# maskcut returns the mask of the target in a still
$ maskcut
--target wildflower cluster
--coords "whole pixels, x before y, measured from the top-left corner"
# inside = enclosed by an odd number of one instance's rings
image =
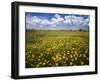
[[[44,67],[49,67],[66,66],[75,66],[88,65],[89,63],[89,53],[88,36],[88,32],[74,32],[58,31],[48,31],[50,30],[46,31],[35,30],[31,31],[33,30],[29,30],[27,31],[26,32],[26,40],[25,57],[25,62],[26,68]]]

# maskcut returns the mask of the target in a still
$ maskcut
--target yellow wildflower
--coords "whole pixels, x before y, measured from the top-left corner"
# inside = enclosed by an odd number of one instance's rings
[[[81,62],[81,65],[85,64],[83,63],[85,62]]]
[[[70,66],[71,65],[74,63],[70,62]]]

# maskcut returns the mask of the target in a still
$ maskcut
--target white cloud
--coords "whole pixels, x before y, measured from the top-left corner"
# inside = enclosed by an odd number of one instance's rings
[[[29,24],[35,25],[40,23],[41,21],[41,19],[39,17],[35,16],[26,16],[26,23]]]
[[[32,23],[40,23],[41,21],[41,19],[39,17],[35,16],[33,16],[32,19]]]
[[[34,25],[39,24],[40,24],[42,28],[42,25],[48,25],[51,24],[49,25],[53,24],[51,21],[45,18],[41,18],[36,16],[26,16],[26,23]]]
[[[51,19],[51,22],[54,24],[59,24],[63,22],[64,21],[63,17],[62,17],[58,14],[54,15],[54,18]]]
[[[84,23],[82,23],[82,26],[88,25],[89,23],[90,18],[88,16],[85,20],[84,18]]]
[[[65,16],[64,19],[65,17],[64,23],[71,23],[71,16]]]
[[[52,18],[51,21],[52,23],[57,24],[59,23],[56,18]]]
[[[44,20],[41,20],[41,24],[44,25],[46,25],[51,24],[49,25],[54,24],[52,22],[46,19],[42,19]]]
[[[43,25],[40,25],[40,27],[43,27]]]
[[[57,17],[55,18],[60,18],[61,16],[57,14],[53,16]]]
[[[89,23],[90,18],[88,16],[88,18],[84,20],[86,21],[84,22]]]
[[[48,27],[52,29],[53,28],[61,28],[62,25],[62,28],[71,27],[73,24],[73,28],[75,26],[81,26],[79,27],[83,26],[87,26],[89,23],[89,17],[85,18],[82,16],[71,15],[67,15],[62,17],[61,15],[57,14],[55,14],[54,17],[53,17],[50,19],[49,19],[45,17],[45,18],[37,16],[29,16],[31,15],[26,16],[26,23],[28,24],[27,27],[28,25],[31,29],[31,27],[35,28],[39,27],[42,28],[47,28]]]
[[[65,16],[64,19],[65,19],[64,22],[65,24],[69,24],[70,22],[70,24],[81,25],[88,25],[89,21],[89,18],[84,19],[82,16],[69,15],[67,16]]]
[[[31,24],[32,23],[31,18],[30,16],[26,16],[26,22],[27,24]]]

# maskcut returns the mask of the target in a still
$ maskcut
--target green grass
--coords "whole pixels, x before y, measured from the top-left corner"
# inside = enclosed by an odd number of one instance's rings
[[[89,65],[89,49],[88,44],[89,44],[88,40],[89,42],[89,37],[88,32],[78,31],[69,31],[53,30],[26,30],[25,47],[26,45],[25,52],[25,62],[26,68],[44,67],[50,67],[67,66],[76,66]]]

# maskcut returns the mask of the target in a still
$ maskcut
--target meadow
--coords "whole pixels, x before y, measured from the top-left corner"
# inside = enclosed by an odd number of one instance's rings
[[[83,31],[72,31],[56,30],[26,30],[25,33],[26,34],[25,41],[25,66],[26,68],[30,68],[47,67],[54,67],[71,66],[80,66],[89,65],[89,32]]]

